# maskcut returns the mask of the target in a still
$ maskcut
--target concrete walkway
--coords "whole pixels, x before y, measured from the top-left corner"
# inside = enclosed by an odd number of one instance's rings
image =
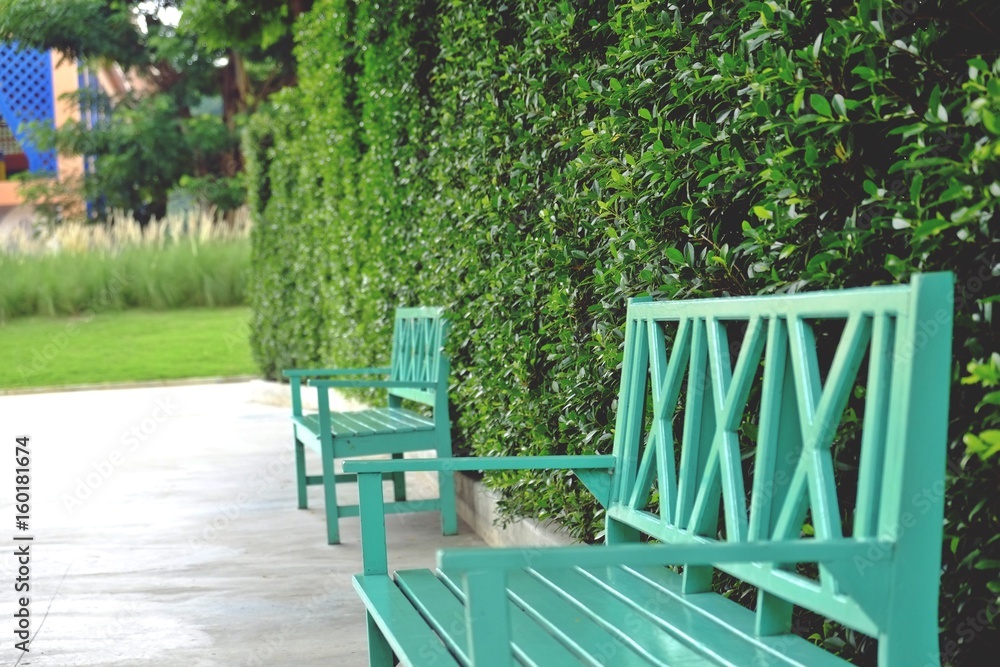
[[[119,665],[226,665],[366,665],[364,614],[349,580],[361,567],[358,519],[342,523],[343,545],[325,545],[321,487],[310,487],[311,510],[296,511],[288,409],[252,403],[247,383],[26,395],[0,397],[0,526],[0,537],[8,546],[0,560],[0,659],[2,665],[46,666]],[[437,547],[482,544],[466,525],[458,537],[441,538],[437,513],[394,515],[388,521],[390,567],[431,566]],[[29,531],[15,528],[15,436],[31,436],[31,502]],[[29,654],[16,649],[15,612],[21,595],[29,595],[32,640]],[[19,566],[14,550],[30,543],[30,593],[14,593]],[[415,497],[433,495],[435,490],[410,485]],[[309,469],[318,472],[319,460],[313,457]],[[33,543],[12,539],[29,535]]]

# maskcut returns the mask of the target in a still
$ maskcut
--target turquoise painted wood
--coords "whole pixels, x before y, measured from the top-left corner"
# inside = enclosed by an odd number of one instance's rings
[[[949,274],[916,275],[908,285],[777,296],[663,302],[632,300],[628,311],[613,455],[388,462],[350,461],[345,467],[358,474],[365,572],[354,583],[368,610],[371,665],[436,665],[426,646],[442,647],[460,665],[727,665],[799,667],[844,667],[845,661],[792,633],[792,610],[797,605],[877,639],[880,667],[940,666],[937,628],[947,415],[950,378],[953,277]],[[572,469],[607,509],[607,545],[536,549],[458,549],[440,551],[436,569],[388,573],[381,478],[412,466],[423,470]],[[853,394],[861,399],[855,470],[836,470],[831,448],[844,426],[846,405]],[[756,607],[749,610],[711,591],[711,581],[720,570],[757,587]],[[418,614],[401,621],[380,596],[393,586]],[[397,637],[431,631],[434,640],[415,649],[398,645]],[[850,517],[839,506],[846,493],[855,495]],[[830,351],[828,365],[821,363],[820,346]],[[749,412],[757,415],[753,428],[745,428]]]
[[[401,308],[396,311],[390,367],[381,368],[341,369],[293,369],[282,371],[291,383],[298,508],[308,508],[307,486],[323,484],[328,543],[340,543],[339,518],[359,516],[358,506],[340,503],[337,497],[337,484],[357,480],[353,472],[335,473],[335,463],[337,459],[384,454],[401,459],[406,452],[433,450],[440,460],[452,457],[448,400],[449,361],[443,351],[449,325],[441,308],[424,307],[420,308]],[[440,498],[407,503],[403,468],[379,476],[393,482],[395,502],[385,508],[390,513],[439,509],[442,517],[442,532],[447,535],[457,533],[453,473],[443,470],[439,472]],[[330,409],[329,389],[363,387],[386,389],[388,397],[387,406],[359,411],[339,412]],[[318,412],[310,415],[303,412],[301,394],[303,380],[317,388]],[[305,451],[306,446],[319,453],[322,461],[322,475],[307,475]],[[404,399],[431,406],[432,416],[426,416],[404,407]]]

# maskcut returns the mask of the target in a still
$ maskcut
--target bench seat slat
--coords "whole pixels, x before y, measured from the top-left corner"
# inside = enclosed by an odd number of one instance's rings
[[[512,601],[510,605],[515,654],[521,663],[530,667],[548,667],[552,665],[588,665],[599,667],[599,664],[584,657],[573,654],[571,650],[545,629]],[[465,596],[460,577],[452,573],[447,573],[437,569],[436,576],[464,604]]]
[[[444,639],[445,643],[462,663],[468,663],[468,637],[465,619],[464,601],[461,595],[457,595],[452,583],[435,575],[431,570],[396,571],[396,580],[403,592],[426,619]],[[527,667],[548,667],[552,665],[582,665],[593,664],[582,661],[526,615],[524,611],[511,604],[511,618],[514,650],[519,662]]]
[[[397,584],[407,598],[442,638],[444,642],[463,664],[469,662],[467,651],[468,637],[464,622],[464,607],[451,590],[436,578],[431,570],[416,570],[396,571],[394,576]]]
[[[621,666],[648,667],[652,665],[663,667],[686,667],[703,666],[705,661],[692,661],[690,651],[685,655],[679,650],[666,650],[658,655],[650,655],[639,650],[622,637],[620,633],[596,620],[588,611],[580,609],[524,571],[510,572],[507,585],[513,601],[519,606],[542,627],[579,654],[589,656],[599,664]]]
[[[810,667],[818,663],[786,660],[782,653],[776,653],[752,640],[753,613],[713,593],[694,594],[682,600],[663,589],[640,579],[620,567],[594,568],[589,572],[576,569],[536,571],[532,575],[572,601],[577,607],[589,609],[595,619],[610,627],[628,628],[628,634],[637,645],[658,655],[664,655],[664,638],[669,636],[688,650],[693,650],[700,657],[693,664],[708,664],[729,666],[763,664],[779,667]],[[696,605],[701,599],[713,604],[715,615],[705,612]],[[673,590],[679,590],[679,576],[663,567],[664,577],[675,577],[678,581]],[[796,638],[783,637],[789,644],[803,641]],[[737,622],[746,633],[732,632]],[[672,655],[666,663],[675,665]]]
[[[405,663],[414,667],[460,667],[458,663],[434,631],[388,575],[356,575],[353,580],[355,589],[378,624],[383,630],[392,649]]]
[[[396,419],[391,416],[386,414],[380,409],[370,409],[363,411],[343,414],[371,429],[373,434],[392,433],[409,432],[415,430],[412,424],[400,419]]]
[[[434,429],[434,422],[420,414],[401,408],[378,408],[365,410],[346,412],[330,412],[331,430],[336,437],[365,436],[418,431],[429,431]],[[294,420],[315,434],[319,434],[319,416],[315,413],[295,417]]]
[[[342,422],[338,422],[334,417],[340,413],[331,413],[331,431],[338,437],[343,437],[351,435],[358,435],[357,428],[358,424],[347,424]],[[320,430],[318,414],[305,414],[295,420],[301,424],[318,437]]]
[[[377,413],[392,421],[401,423],[409,426],[416,430],[432,429],[436,426],[433,420],[419,413],[404,408],[392,407],[381,407],[373,409],[373,412]]]
[[[331,428],[335,436],[339,437],[356,436],[364,436],[375,435],[378,431],[379,426],[366,416],[367,410],[354,412],[330,412]]]
[[[806,640],[793,635],[758,637],[754,635],[754,613],[733,601],[713,593],[686,595],[681,594],[681,576],[668,568],[651,566],[639,568],[589,569],[584,571],[587,575],[613,588],[619,595],[633,599],[643,590],[648,592],[651,586],[657,588],[668,598],[657,610],[657,617],[670,625],[680,634],[722,632],[740,635],[750,642],[765,647],[767,659],[759,663],[776,666],[846,667],[846,662]],[[695,620],[688,628],[677,620],[682,609],[687,617]],[[716,630],[706,630],[709,623],[716,625]]]

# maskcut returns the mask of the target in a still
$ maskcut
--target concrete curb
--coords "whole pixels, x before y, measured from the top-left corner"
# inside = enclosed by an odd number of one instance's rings
[[[529,519],[518,519],[501,528],[502,519],[498,510],[499,494],[487,488],[482,482],[459,472],[455,477],[457,514],[488,544],[495,547],[562,546],[579,544],[560,526]],[[250,401],[272,405],[290,407],[290,391],[288,385],[258,379],[250,382]],[[364,409],[366,405],[330,390],[331,407],[340,410],[351,410]],[[303,393],[303,407],[307,410],[316,410],[315,388],[305,387]],[[437,487],[436,473],[419,473],[421,487],[427,486]],[[416,454],[430,457],[434,454],[428,452]]]
[[[0,396],[26,395],[35,394],[126,389],[160,387],[191,386],[196,385],[237,383],[257,380],[257,376],[248,375],[240,376],[226,376],[157,380],[144,381],[95,383],[91,384],[4,389],[0,389]]]
[[[458,514],[489,545],[495,547],[560,546],[580,544],[560,526],[552,522],[542,523],[532,519],[519,519],[509,522],[506,526],[502,526],[502,519],[498,509],[500,495],[485,486],[482,481],[474,479],[464,474],[457,474],[455,478],[457,509]]]
[[[288,384],[264,380],[257,378],[249,382],[250,401],[280,407],[291,407],[291,390]],[[360,410],[369,406],[361,402],[347,397],[332,388],[329,392],[330,404],[331,409],[342,411]],[[315,387],[303,386],[301,395],[304,410],[311,411],[318,411],[317,391]]]

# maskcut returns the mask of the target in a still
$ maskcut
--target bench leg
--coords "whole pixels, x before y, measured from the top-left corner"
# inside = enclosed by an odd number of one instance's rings
[[[337,502],[336,485],[332,441],[327,437],[321,442],[323,474],[324,501],[329,545],[340,544],[339,531],[339,514]]]
[[[941,645],[937,630],[936,597],[922,601],[910,600],[910,604],[897,605],[896,609],[890,612],[890,620],[878,638],[878,665],[888,667],[904,667],[917,664],[921,667],[940,667]]]
[[[458,533],[457,522],[454,478],[455,472],[448,470],[443,470],[438,473],[439,481],[439,497],[443,535],[454,535]]]
[[[606,519],[605,540],[607,544],[629,544],[638,542],[641,540],[639,531],[635,528],[611,519]]]
[[[393,653],[389,644],[371,614],[367,612],[367,628],[369,663],[370,667],[393,667],[395,664]]]
[[[305,456],[303,443],[295,438],[295,453],[296,475],[298,503],[298,509],[308,509],[308,502],[306,476]]]
[[[392,473],[394,493],[394,500],[398,502],[407,500],[406,499],[405,477],[403,472]],[[391,455],[393,459],[400,459],[404,458],[403,453],[394,453]]]

